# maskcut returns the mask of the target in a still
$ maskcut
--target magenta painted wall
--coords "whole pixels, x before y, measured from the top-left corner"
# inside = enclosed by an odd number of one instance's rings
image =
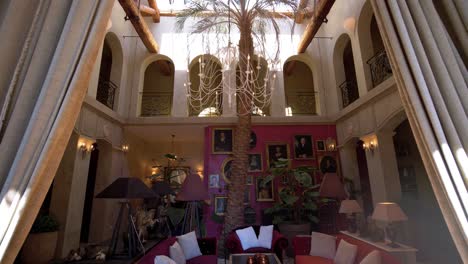
[[[322,151],[318,152],[315,143],[316,140],[324,140],[329,137],[336,139],[336,130],[335,125],[260,125],[251,127],[257,136],[257,145],[248,153],[261,153],[263,165],[263,172],[250,172],[254,177],[254,185],[246,185],[250,190],[251,207],[255,208],[257,215],[257,224],[261,224],[262,209],[272,206],[272,202],[257,202],[255,194],[255,177],[268,174],[266,155],[266,144],[276,142],[287,143],[289,147],[290,158],[292,159],[292,167],[305,166],[312,166],[318,168],[318,164],[320,157],[327,155],[335,157],[338,162],[338,156],[337,152],[328,152]],[[212,136],[213,128],[221,128],[218,126],[214,127],[206,127],[205,132],[204,169],[204,183],[208,185],[209,174],[220,174],[220,184],[223,188],[226,184],[221,174],[221,168],[223,161],[232,155],[224,154],[212,154]],[[227,192],[224,188],[209,189],[211,205],[206,207],[204,211],[204,217],[207,230],[207,236],[219,236],[222,230],[222,226],[214,222],[212,218],[215,196],[226,196]],[[308,160],[295,160],[293,156],[294,154],[294,135],[311,135],[313,141],[314,159]],[[316,180],[318,184],[321,180],[321,176],[319,172],[316,176]],[[280,182],[274,182],[274,190],[281,186]],[[273,198],[277,199],[277,194],[275,193]]]

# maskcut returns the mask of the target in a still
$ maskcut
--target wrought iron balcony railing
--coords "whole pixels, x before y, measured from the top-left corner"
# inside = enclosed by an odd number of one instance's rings
[[[109,80],[105,80],[101,78],[99,78],[98,86],[97,91],[96,100],[100,102],[105,105],[111,109],[113,109],[116,90],[118,89],[118,86],[111,81]]]
[[[347,80],[340,84],[339,87],[341,92],[342,98],[342,107],[344,108],[359,98],[359,95],[358,88],[356,80]]]
[[[373,87],[375,87],[381,83],[392,75],[392,70],[385,50],[384,50],[377,53],[371,58],[367,61],[367,63],[370,67],[372,79]]]

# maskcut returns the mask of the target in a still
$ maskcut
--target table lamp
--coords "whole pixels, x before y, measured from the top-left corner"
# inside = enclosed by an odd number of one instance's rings
[[[343,200],[340,206],[339,213],[346,214],[348,222],[348,231],[354,234],[357,230],[356,215],[354,214],[358,213],[362,213],[362,209],[356,200]]]
[[[383,202],[377,204],[372,215],[372,219],[388,223],[385,229],[386,236],[387,234],[390,241],[389,246],[395,248],[400,246],[394,242],[396,235],[396,230],[392,223],[409,220],[405,214],[399,206],[398,204],[391,202]]]
[[[319,189],[319,196],[332,199],[325,205],[331,208],[331,220],[332,230],[328,231],[332,234],[335,234],[337,231],[337,222],[336,218],[337,212],[337,201],[346,198],[346,193],[343,185],[339,177],[336,173],[325,173]],[[319,212],[320,214],[320,209]]]

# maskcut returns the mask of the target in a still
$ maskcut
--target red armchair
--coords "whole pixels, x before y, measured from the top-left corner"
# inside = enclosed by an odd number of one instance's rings
[[[200,251],[204,255],[187,260],[187,264],[217,264],[217,242],[216,238],[197,238]],[[154,264],[154,258],[158,255],[162,255],[169,256],[169,247],[173,245],[177,241],[177,237],[171,237],[164,240],[159,243],[145,254],[141,259],[136,262],[138,264]]]
[[[226,239],[226,247],[230,254],[247,253],[275,253],[282,262],[282,255],[283,251],[288,247],[288,240],[276,230],[273,230],[272,245],[271,249],[263,248],[260,247],[250,248],[244,251],[242,247],[241,243],[235,231],[241,229],[248,227],[249,226],[240,227],[231,231],[228,235]],[[260,226],[252,226],[257,236],[257,238],[259,234]]]
[[[311,256],[309,254],[311,246],[311,236],[301,236],[303,235],[294,237],[293,243],[295,255],[295,264],[333,264],[333,260],[329,260],[321,257]],[[355,264],[360,263],[361,260],[371,252],[375,250],[379,251],[380,253],[382,264],[401,264],[401,262],[393,256],[372,245],[356,239],[345,236],[338,234],[336,241],[336,246],[338,249],[338,245],[341,239],[343,239],[349,243],[353,244],[358,246],[357,257],[356,255]]]

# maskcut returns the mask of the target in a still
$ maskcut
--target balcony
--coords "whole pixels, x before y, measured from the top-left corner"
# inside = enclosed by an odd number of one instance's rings
[[[359,94],[356,80],[347,80],[338,86],[341,92],[342,98],[342,108],[344,108],[359,98]]]
[[[367,63],[370,67],[372,79],[373,87],[375,87],[391,76],[392,76],[392,70],[385,50],[384,50],[377,53],[371,58],[367,61]]]
[[[98,86],[97,91],[96,100],[108,107],[108,108],[113,109],[116,90],[118,89],[118,86],[111,81],[109,80],[105,80],[101,78],[99,78]]]

